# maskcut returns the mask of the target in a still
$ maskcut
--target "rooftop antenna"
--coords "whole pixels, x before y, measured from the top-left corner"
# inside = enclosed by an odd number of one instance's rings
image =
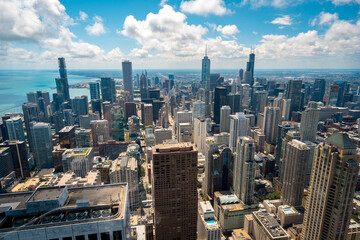
[[[205,52],[205,56],[207,56],[207,43],[206,45]]]

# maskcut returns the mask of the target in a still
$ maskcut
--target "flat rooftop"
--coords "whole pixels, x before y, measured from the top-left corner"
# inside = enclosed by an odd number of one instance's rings
[[[60,130],[59,133],[67,133],[76,128],[74,127],[76,126],[66,126]]]
[[[66,157],[80,157],[87,156],[90,152],[93,149],[91,148],[75,148],[73,149],[69,149],[64,152],[63,155],[66,155]]]
[[[153,149],[153,153],[160,153],[171,152],[188,151],[193,151],[194,149],[192,144],[187,142],[183,143],[167,144],[161,144],[155,145],[155,147]]]
[[[57,199],[63,191],[65,187],[63,186],[57,186],[59,187],[42,188],[38,188],[31,197],[28,201],[30,202],[33,201],[42,201],[46,200]]]
[[[255,217],[255,218],[270,235],[273,239],[282,238],[288,236],[290,237],[280,225],[274,217],[269,214],[266,210],[260,210],[262,211],[255,212],[253,213]]]

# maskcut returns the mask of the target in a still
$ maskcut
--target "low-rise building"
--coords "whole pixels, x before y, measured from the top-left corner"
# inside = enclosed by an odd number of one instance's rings
[[[92,169],[94,156],[92,148],[73,148],[75,149],[70,149],[66,150],[63,154],[62,163],[64,172],[71,171],[73,171],[77,177],[85,177],[90,170]]]
[[[216,219],[215,220],[215,215],[214,210],[210,202],[208,201],[204,201],[206,202],[200,202],[199,204],[198,215],[199,213],[198,220],[198,239],[201,240],[220,240],[221,238],[221,228]]]

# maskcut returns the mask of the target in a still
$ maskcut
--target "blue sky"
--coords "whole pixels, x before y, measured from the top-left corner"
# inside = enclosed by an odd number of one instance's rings
[[[317,1],[303,0],[169,0],[101,0],[0,0],[0,45],[0,69],[56,69],[56,57],[65,56],[69,69],[115,69],[120,68],[122,59],[132,60],[134,69],[176,69],[198,69],[207,44],[208,54],[212,62],[212,68],[235,69],[244,68],[251,46],[256,50],[256,67],[265,69],[304,68],[360,68],[360,0],[323,0]]]

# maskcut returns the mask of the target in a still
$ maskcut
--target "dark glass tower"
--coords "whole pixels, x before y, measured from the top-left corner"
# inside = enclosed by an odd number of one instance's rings
[[[214,99],[214,121],[216,124],[220,124],[220,111],[221,107],[227,104],[227,94],[228,92],[226,88],[224,87],[217,87],[215,88]]]
[[[133,100],[133,85],[132,68],[132,62],[128,61],[124,61],[123,63],[122,61],[122,69],[123,77],[124,91],[128,91],[130,93],[131,101]]]
[[[69,89],[67,76],[67,72],[66,67],[65,58],[61,57],[58,59],[59,70],[60,78],[56,78],[56,81],[57,93],[62,96],[63,101],[69,101],[70,99]]]

